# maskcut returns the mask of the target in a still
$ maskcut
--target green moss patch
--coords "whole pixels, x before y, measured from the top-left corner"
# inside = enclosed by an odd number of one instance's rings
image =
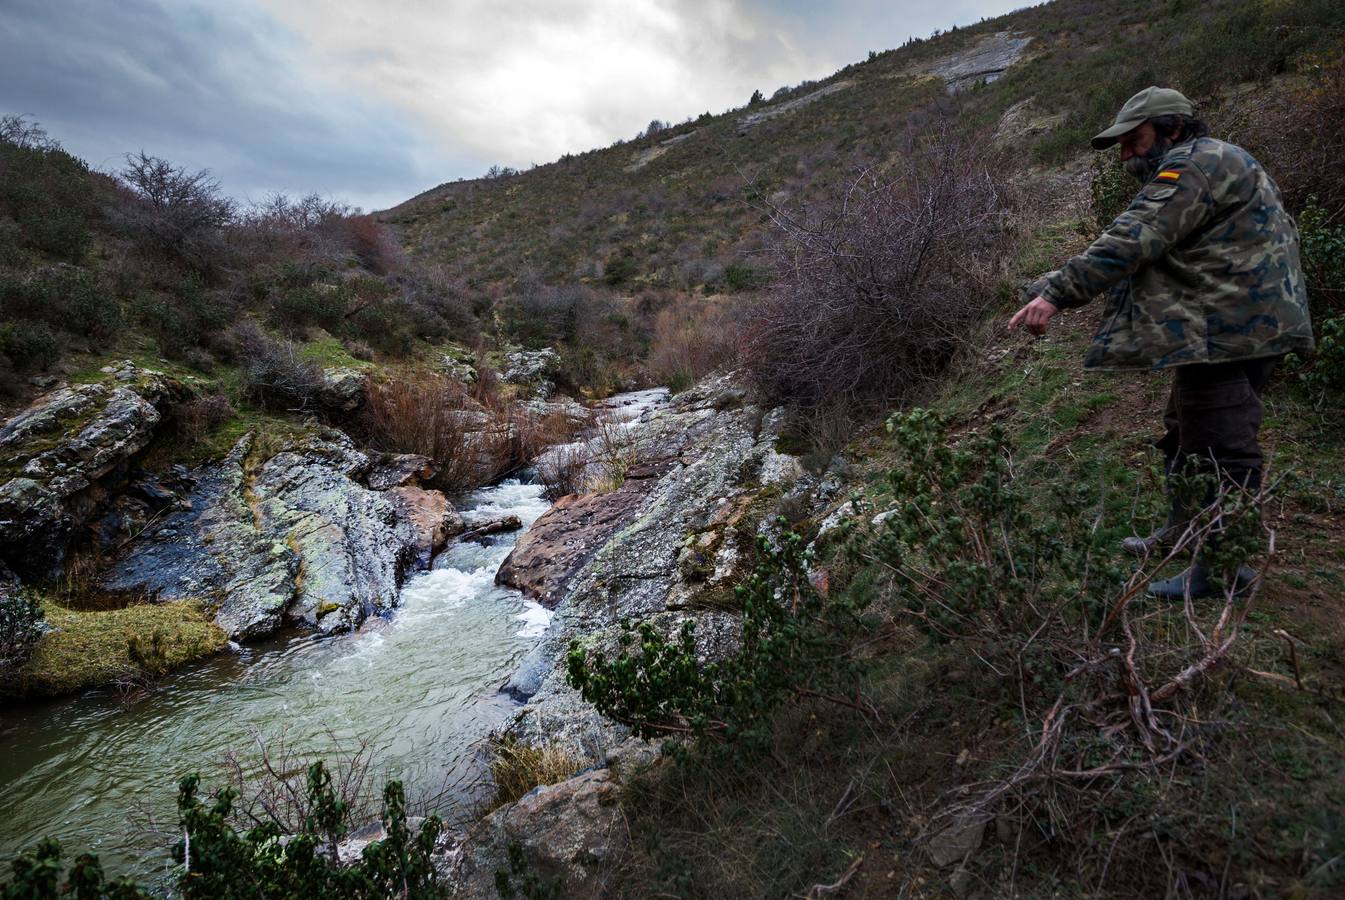
[[[51,630],[43,636],[21,676],[22,688],[26,694],[52,696],[112,684],[123,680],[140,681],[220,651],[228,643],[225,633],[207,618],[200,602],[187,600],[155,604],[141,604],[111,611],[77,612],[48,602],[43,608]],[[132,659],[131,643],[137,642],[139,661]]]

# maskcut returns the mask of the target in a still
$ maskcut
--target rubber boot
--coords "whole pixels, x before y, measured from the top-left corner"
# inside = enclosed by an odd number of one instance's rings
[[[1209,569],[1202,561],[1196,561],[1191,567],[1174,577],[1151,583],[1147,590],[1148,595],[1155,598],[1174,601],[1183,599],[1189,594],[1194,599],[1209,597],[1222,593],[1214,583]],[[1257,576],[1257,572],[1245,565],[1240,565],[1235,576],[1235,592],[1239,595],[1246,591]]]

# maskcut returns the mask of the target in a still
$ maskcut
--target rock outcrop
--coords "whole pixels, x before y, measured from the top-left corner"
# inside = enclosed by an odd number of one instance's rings
[[[504,730],[515,740],[533,746],[553,746],[590,761],[598,767],[555,785],[540,788],[480,821],[448,857],[444,874],[458,896],[493,896],[495,872],[513,873],[508,847],[521,849],[526,871],[565,896],[600,896],[607,861],[622,851],[629,838],[620,819],[614,772],[646,764],[660,751],[599,714],[565,682],[564,661],[570,642],[616,654],[623,619],[648,622],[670,634],[689,618],[696,619],[696,650],[701,659],[723,658],[739,641],[739,623],[725,599],[746,574],[747,546],[767,524],[770,503],[803,491],[807,502],[835,492],[804,472],[797,459],[774,450],[782,418],[751,405],[731,378],[707,380],[664,405],[635,406],[641,456],[617,491],[564,497],[523,535],[497,577],[556,609],[550,626],[539,644],[527,655],[503,688],[522,704]]]
[[[536,788],[515,803],[500,808],[478,823],[451,855],[445,877],[451,896],[487,898],[497,896],[497,873],[503,873],[517,891],[525,878],[540,885],[551,896],[582,897],[598,896],[613,859],[624,850],[629,838],[619,804],[618,791],[608,770],[591,770],[558,784]],[[526,869],[518,872],[511,862],[510,845],[515,845],[526,860]]]
[[[529,388],[536,399],[548,399],[555,390],[554,379],[559,371],[561,360],[559,354],[550,347],[535,351],[520,350],[505,353],[500,379],[506,383]]]
[[[789,114],[833,94],[851,87],[853,82],[847,79],[843,79],[824,86],[792,100],[774,103],[761,110],[747,114],[739,119],[737,133],[741,136],[763,123],[780,116]]]
[[[147,447],[170,404],[184,396],[182,386],[173,379],[128,363],[105,369],[106,381],[60,387],[42,396],[0,428],[0,557],[24,575],[47,575],[60,567],[75,530],[94,518],[107,496],[105,482],[123,472],[129,460]]]
[[[395,605],[404,575],[411,567],[424,565],[462,523],[441,493],[402,483],[383,492],[364,487],[357,479],[368,476],[371,461],[343,433],[330,429],[314,432],[270,452],[254,435],[245,436],[222,462],[196,469],[186,508],[176,510],[135,541],[102,580],[107,590],[144,592],[158,599],[201,598],[214,605],[216,622],[234,639],[255,638],[271,632],[286,622],[301,622],[327,632],[349,629]]]
[[[657,467],[645,466],[631,473],[617,490],[607,493],[563,496],[523,534],[495,577],[497,582],[519,590],[548,608],[554,608],[560,601],[564,587],[583,564],[623,525],[629,521],[655,481],[648,477],[657,471]]]
[[[737,618],[714,605],[700,602],[712,594],[721,598],[742,576],[739,530],[760,486],[764,465],[779,478],[798,470],[773,454],[778,419],[745,402],[744,391],[727,377],[700,383],[638,425],[645,458],[631,469],[620,489],[609,493],[577,496],[561,501],[523,536],[499,577],[557,610],[543,640],[525,657],[505,689],[524,702],[507,729],[517,740],[533,744],[556,744],[596,762],[631,749],[627,731],[602,717],[565,683],[562,661],[572,639],[594,648],[616,650],[622,618],[650,621],[672,631],[687,618],[697,619],[697,651],[707,658],[723,654],[736,643]]]
[[[944,78],[949,93],[956,93],[982,83],[992,83],[1020,58],[1023,50],[1031,41],[1032,37],[1005,31],[986,35],[970,48],[941,59],[925,67],[923,71]]]

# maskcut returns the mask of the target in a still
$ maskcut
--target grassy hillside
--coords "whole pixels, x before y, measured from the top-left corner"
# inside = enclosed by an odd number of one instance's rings
[[[785,90],[770,102],[711,115],[647,136],[572,156],[519,174],[445,184],[380,215],[398,227],[411,254],[452,266],[472,279],[505,281],[536,277],[551,283],[579,282],[629,291],[647,287],[732,291],[750,283],[760,252],[774,236],[758,207],[763,202],[806,204],[833,182],[899,154],[940,114],[952,112],[962,128],[992,130],[1016,103],[1024,125],[1054,123],[1051,128],[1025,128],[1006,142],[1010,153],[1022,164],[1056,165],[1086,153],[1086,139],[1110,121],[1125,98],[1151,82],[1179,87],[1214,112],[1226,91],[1293,70],[1305,53],[1338,45],[1345,36],[1345,11],[1328,0],[1294,2],[1150,0],[1126,3],[1094,0],[1059,0],[885,52],[812,84]],[[999,31],[1032,38],[1021,60],[996,81],[950,96],[931,68]],[[744,119],[777,109],[824,88],[833,92],[750,128]]]

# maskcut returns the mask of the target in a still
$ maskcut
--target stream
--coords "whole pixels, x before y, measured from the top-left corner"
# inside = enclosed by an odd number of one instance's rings
[[[372,619],[356,633],[322,638],[306,631],[245,646],[168,677],[154,689],[124,700],[104,690],[0,711],[0,870],[46,835],[60,840],[67,859],[87,850],[97,853],[107,873],[171,886],[170,836],[146,832],[148,821],[176,826],[177,781],[187,772],[201,772],[203,793],[226,784],[223,760],[232,751],[247,775],[258,772],[262,745],[292,751],[290,762],[334,761],[364,746],[373,760],[375,790],[388,779],[402,779],[413,808],[418,797],[450,822],[467,816],[479,792],[482,741],[514,709],[499,688],[550,623],[551,613],[518,592],[495,584],[494,576],[518,538],[518,532],[449,544],[428,570],[409,577],[391,619]],[[513,479],[454,499],[467,523],[516,515],[526,528],[550,507],[540,484]],[[595,406],[596,414],[628,435],[669,400],[666,388],[619,394]],[[562,447],[592,454],[596,436]]]
[[[220,761],[232,749],[247,768],[258,765],[258,739],[274,746],[280,740],[305,761],[368,744],[380,789],[384,778],[402,778],[409,798],[436,796],[435,810],[451,818],[467,811],[481,740],[508,715],[512,705],[496,689],[546,627],[551,614],[515,591],[494,585],[494,575],[517,538],[505,533],[478,543],[451,543],[430,569],[408,578],[393,618],[373,621],[357,632],[323,639],[307,634],[249,645],[166,679],[158,688],[126,701],[101,691],[0,712],[0,866],[7,876],[11,859],[47,835],[59,839],[69,858],[88,849],[98,854],[107,872],[164,882],[170,865],[163,838],[144,833],[144,819],[176,824],[176,782],[185,772],[201,771],[203,791],[224,784]],[[458,507],[468,521],[516,514],[526,527],[549,507],[540,486],[514,480],[458,498]]]

